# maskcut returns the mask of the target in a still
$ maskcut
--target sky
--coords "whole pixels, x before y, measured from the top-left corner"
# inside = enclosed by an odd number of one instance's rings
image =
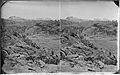
[[[63,2],[55,1],[8,1],[2,8],[2,18],[7,18],[11,16],[15,16],[23,18],[33,19],[38,18],[47,18],[56,19],[65,18],[70,16],[77,17],[83,19],[91,19],[98,18],[103,19],[116,20],[118,17],[118,8],[113,2],[109,1],[68,1],[64,2],[63,0]]]

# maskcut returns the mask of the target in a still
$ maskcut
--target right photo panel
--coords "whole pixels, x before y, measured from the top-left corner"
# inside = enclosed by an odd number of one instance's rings
[[[61,66],[60,71],[63,72],[106,72],[113,72],[117,71],[118,67],[117,65],[118,63],[117,59],[118,59],[117,53],[118,49],[117,44],[117,40],[118,18],[118,6],[112,1],[69,1],[63,1],[63,0],[59,3],[61,3],[60,25],[61,26],[60,41],[60,64]]]

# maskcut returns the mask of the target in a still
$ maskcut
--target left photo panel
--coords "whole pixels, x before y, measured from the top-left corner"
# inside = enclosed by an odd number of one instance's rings
[[[58,72],[59,68],[60,57],[59,46],[60,41],[59,34],[60,29],[59,20],[58,22],[60,12],[59,9],[59,1],[8,1],[2,8],[2,24],[3,22],[2,29],[2,72],[7,74],[14,73],[32,73],[51,72]]]

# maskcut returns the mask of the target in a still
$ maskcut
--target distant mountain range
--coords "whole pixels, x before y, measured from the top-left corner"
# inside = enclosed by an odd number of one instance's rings
[[[71,17],[67,17],[66,20],[67,20],[75,22],[79,22],[88,21],[90,20],[84,19],[80,19],[76,17],[70,16]]]
[[[32,20],[53,20],[50,18],[41,18],[31,19],[27,19],[15,16],[10,16],[8,19],[8,20],[19,21]],[[63,20],[66,20],[75,22],[79,22],[88,21],[92,21],[88,19],[80,19],[77,17],[70,16],[68,17],[67,17]],[[109,20],[105,18],[103,19],[95,18],[92,20],[99,21],[109,21]]]
[[[20,17],[14,16],[12,16],[8,18],[8,20],[19,21],[23,21],[28,20]]]
[[[15,16],[11,16],[7,19],[10,20],[16,21],[20,21],[33,20],[53,20],[50,18],[41,18],[31,19],[27,19]]]

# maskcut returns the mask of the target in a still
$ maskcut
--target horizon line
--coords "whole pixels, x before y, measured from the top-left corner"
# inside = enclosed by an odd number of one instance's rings
[[[26,19],[31,20],[37,20],[42,19],[40,20],[44,19],[43,20],[47,19],[54,20],[66,19],[68,17],[56,19],[54,18],[46,17],[44,18],[40,17],[32,18],[28,18],[16,16],[11,16],[7,17],[0,17],[4,19],[9,19],[11,17],[17,17],[23,19],[24,19],[28,20]],[[118,19],[114,19],[102,18],[94,18],[88,19],[90,18],[86,19],[88,18],[81,18],[74,16],[67,16],[70,17],[77,18],[78,19],[91,20],[100,20],[105,21],[103,20],[107,21],[105,20],[109,21],[116,20]]]

